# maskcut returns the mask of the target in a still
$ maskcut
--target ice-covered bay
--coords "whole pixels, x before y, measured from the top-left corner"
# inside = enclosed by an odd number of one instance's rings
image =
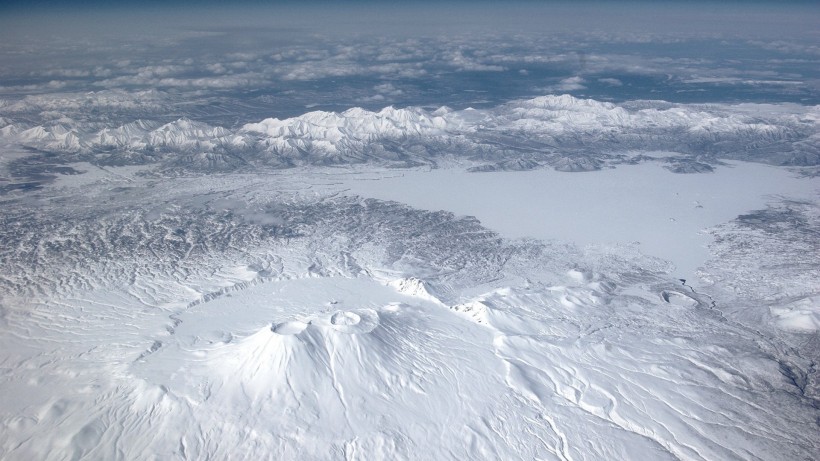
[[[567,173],[544,169],[520,172],[469,173],[461,169],[409,170],[400,175],[391,174],[374,180],[348,180],[345,184],[351,193],[380,199],[398,201],[421,209],[450,211],[458,214],[475,216],[487,227],[509,238],[557,239],[583,245],[612,244],[637,245],[643,253],[671,261],[676,267],[673,276],[695,280],[695,271],[709,258],[708,245],[710,237],[701,230],[733,219],[744,212],[760,208],[776,196],[815,200],[820,182],[815,178],[800,178],[786,169],[744,162],[732,162],[707,174],[673,174],[655,162],[582,173]]]

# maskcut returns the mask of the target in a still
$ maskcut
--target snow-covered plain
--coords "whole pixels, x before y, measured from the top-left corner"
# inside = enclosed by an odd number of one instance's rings
[[[655,162],[570,175],[551,170],[484,174],[468,173],[460,169],[414,170],[370,180],[355,180],[347,183],[351,193],[386,200],[399,201],[422,209],[451,211],[457,214],[475,216],[487,227],[509,238],[557,239],[582,245],[606,244],[637,245],[643,252],[672,262],[676,266],[671,274],[697,284],[696,270],[709,259],[708,245],[711,240],[705,229],[728,221],[747,211],[762,208],[769,201],[781,197],[813,201],[819,197],[817,179],[799,177],[787,170],[741,162],[732,162],[708,174],[685,175],[673,174]]]
[[[157,179],[134,167],[86,168],[89,173],[64,177],[30,199],[25,212],[14,216],[25,227],[3,237],[18,248],[6,256],[20,272],[4,274],[2,313],[2,454],[9,459],[183,459],[268,457],[318,459],[804,459],[817,454],[817,381],[807,331],[763,335],[765,324],[722,312],[744,307],[681,284],[665,262],[634,247],[578,246],[560,241],[504,240],[472,218],[350,195],[353,183],[383,186],[393,181],[439,174],[458,186],[461,173],[351,168],[302,169],[264,174]],[[600,175],[672,174],[653,165],[620,167]],[[521,173],[463,173],[508,185]],[[759,174],[771,167],[738,165],[731,172]],[[32,242],[42,249],[31,261],[20,258]],[[37,261],[59,253],[64,261],[42,267]],[[26,228],[26,215],[41,228]],[[67,206],[73,217],[62,219]]]

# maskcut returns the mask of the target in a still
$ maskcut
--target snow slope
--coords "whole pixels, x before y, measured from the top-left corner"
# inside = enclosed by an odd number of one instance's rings
[[[107,128],[61,118],[42,125],[30,126],[11,117],[16,113],[10,109],[2,133],[5,140],[74,160],[87,160],[103,164],[156,164],[188,170],[234,170],[253,165],[281,167],[309,164],[344,164],[374,162],[403,165],[434,164],[449,156],[473,160],[479,170],[517,170],[551,166],[562,171],[584,171],[600,169],[604,164],[636,160],[622,156],[625,152],[668,150],[680,154],[670,160],[670,168],[678,172],[707,171],[718,158],[743,159],[772,164],[818,166],[818,107],[790,105],[682,105],[649,100],[619,105],[562,95],[515,101],[490,109],[467,109],[455,111],[445,107],[432,111],[414,107],[398,109],[389,106],[375,113],[357,107],[340,113],[317,111],[282,120],[271,118],[232,129],[183,119],[164,124],[144,120]]]
[[[565,97],[543,97],[482,110],[395,109],[314,113],[230,129],[185,119],[165,124],[141,120],[117,127],[91,126],[69,120],[34,127],[4,118],[2,170],[9,187],[0,191],[0,459],[240,459],[277,457],[307,459],[815,459],[820,454],[816,317],[818,258],[816,178],[796,179],[786,169],[719,160],[730,156],[776,163],[802,157],[811,166],[816,132],[816,108],[783,106],[759,116],[760,106],[685,106],[654,102],[611,104]],[[683,283],[664,257],[689,270],[700,265],[701,284]],[[452,166],[437,170],[383,168],[383,164]],[[710,244],[706,264],[692,247]],[[691,235],[708,225],[711,241]],[[563,171],[498,172],[548,167]]]
[[[246,458],[270,455],[316,459],[416,459],[443,458],[638,459],[650,452],[653,459],[773,459],[809,455],[817,440],[805,428],[815,423],[799,398],[789,392],[776,360],[741,328],[730,326],[701,306],[667,304],[648,292],[617,297],[618,288],[595,275],[590,282],[560,286],[497,289],[469,302],[471,309],[441,306],[365,278],[300,279],[266,283],[198,305],[174,316],[171,329],[162,324],[160,315],[123,305],[123,298],[98,293],[57,306],[42,306],[39,327],[29,331],[50,347],[31,354],[3,386],[17,397],[5,399],[3,450],[8,457],[45,459]],[[63,330],[51,330],[51,315],[59,316]],[[4,336],[4,350],[24,353]],[[14,316],[9,320],[12,333],[22,326]],[[28,398],[17,395],[26,386]]]
[[[0,452],[5,459],[178,459],[280,457],[311,459],[644,459],[802,459],[817,454],[817,388],[811,351],[722,312],[724,299],[693,291],[665,273],[665,264],[636,252],[584,249],[558,242],[508,241],[483,228],[475,219],[411,208],[395,203],[339,195],[338,171],[306,171],[301,175],[192,177],[161,181],[146,176],[101,176],[95,181],[63,181],[41,199],[8,203],[18,224],[4,223],[4,266],[16,269],[3,275],[0,396]]]

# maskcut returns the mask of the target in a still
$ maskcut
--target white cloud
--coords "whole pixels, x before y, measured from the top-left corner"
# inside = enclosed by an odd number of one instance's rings
[[[270,70],[284,80],[293,80],[302,81],[336,77],[354,76],[358,75],[383,78],[418,78],[428,74],[420,63],[389,63],[370,65],[358,63],[346,60],[329,59],[329,60],[290,63],[273,66]]]
[[[0,91],[17,92],[43,92],[62,89],[67,85],[65,81],[56,80],[52,80],[45,83],[34,84],[16,85],[0,86]]]
[[[371,102],[382,102],[386,99],[384,95],[380,94],[376,94],[376,95],[365,97],[361,99],[361,101],[366,103]]]
[[[462,50],[458,50],[446,53],[445,58],[449,63],[451,65],[455,67],[460,71],[481,71],[498,72],[506,70],[506,68],[502,66],[493,64],[485,64],[474,58],[466,56],[463,54]]]
[[[190,69],[188,66],[172,65],[152,65],[142,67],[137,70],[136,76],[141,78],[164,77],[178,75]]]
[[[104,90],[93,92],[65,93],[54,93],[39,95],[30,95],[18,101],[0,107],[0,111],[7,113],[36,112],[63,111],[85,111],[89,109],[152,110],[159,110],[165,107],[169,97],[163,92],[152,90],[130,92],[122,90]]]
[[[395,87],[392,83],[385,83],[374,86],[374,89],[377,93],[388,96],[400,96],[404,94],[404,91]]]
[[[614,86],[618,87],[623,85],[623,83],[621,80],[614,78],[599,78],[598,81],[605,84],[610,86]]]
[[[375,85],[373,88],[376,94],[361,99],[362,102],[381,102],[404,95],[404,91],[396,87],[391,83],[386,83]]]
[[[142,86],[152,88],[188,88],[192,89],[235,88],[256,86],[267,84],[269,80],[260,73],[250,72],[241,74],[233,74],[210,77],[189,78],[173,77],[158,78],[149,74],[123,76],[99,81],[94,83],[95,86],[114,88],[125,86]]]
[[[228,71],[223,64],[219,63],[215,63],[211,64],[206,64],[205,68],[212,73],[217,74],[224,74],[228,72]]]
[[[582,77],[578,76],[574,76],[561,80],[558,84],[549,86],[544,89],[550,92],[568,92],[582,90],[587,88],[583,85],[585,81]]]

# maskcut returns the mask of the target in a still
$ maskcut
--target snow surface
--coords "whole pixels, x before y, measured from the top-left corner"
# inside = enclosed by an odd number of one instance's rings
[[[43,459],[248,458],[253,457],[374,459],[492,458],[511,459],[727,459],[797,457],[814,444],[809,417],[795,397],[770,385],[779,381],[778,363],[756,347],[748,332],[694,307],[698,302],[661,304],[648,293],[618,298],[617,287],[591,272],[585,282],[569,272],[562,287],[495,289],[451,310],[427,297],[401,293],[402,283],[384,284],[368,278],[329,277],[274,281],[254,286],[195,306],[173,316],[171,325],[155,310],[142,310],[111,291],[40,307],[35,325],[12,314],[3,350],[28,355],[5,386],[3,451],[16,458]],[[43,342],[20,348],[20,326]],[[52,329],[57,318],[62,328]]]
[[[377,179],[345,181],[345,186],[354,194],[405,203],[421,209],[450,211],[458,214],[475,216],[486,226],[509,238],[555,239],[583,245],[613,244],[638,245],[642,252],[670,261],[676,266],[672,275],[697,283],[696,271],[709,259],[708,244],[712,238],[703,230],[730,220],[744,212],[760,208],[778,195],[800,200],[817,200],[820,186],[815,178],[800,178],[783,169],[741,162],[732,162],[710,174],[680,175],[670,173],[658,164],[650,163],[571,175],[550,170],[485,174],[468,173],[460,169],[414,170]]]
[[[301,8],[294,1],[266,7],[108,8],[79,8],[0,9],[0,367],[0,460],[561,460],[820,460],[820,86],[817,39],[818,7],[710,6],[586,5],[434,2],[339,2]]]
[[[417,107],[399,108],[387,107],[377,112],[355,107],[341,112],[315,111],[285,119],[270,118],[233,129],[182,118],[169,123],[141,120],[107,127],[70,120],[52,120],[36,126],[25,120],[10,119],[0,134],[0,142],[14,142],[31,149],[53,153],[75,161],[92,158],[99,164],[124,164],[161,163],[165,168],[201,171],[241,170],[250,166],[286,167],[296,165],[352,164],[374,162],[398,165],[435,164],[444,157],[462,157],[480,163],[474,167],[489,170],[523,170],[548,165],[563,171],[586,171],[599,169],[606,163],[622,163],[622,152],[672,150],[681,153],[670,166],[683,172],[715,164],[716,157],[750,160],[771,164],[813,166],[820,164],[817,148],[820,107],[788,105],[771,109],[771,104],[707,105],[670,104],[662,101],[643,101],[618,105],[564,94],[512,101],[489,109],[452,110],[444,106],[432,111]]]
[[[771,307],[770,310],[776,321],[779,326],[784,329],[810,333],[820,331],[820,298],[816,297],[807,297],[779,307]]]
[[[818,450],[812,348],[794,349],[786,339],[761,335],[761,326],[743,324],[712,307],[715,300],[664,274],[665,266],[636,252],[583,251],[561,242],[504,241],[471,219],[338,194],[356,182],[384,186],[394,180],[440,176],[458,186],[460,178],[482,178],[514,190],[515,178],[544,178],[535,174],[442,172],[314,169],[260,176],[233,175],[164,179],[89,168],[89,178],[71,175],[54,184],[43,203],[32,200],[16,219],[46,220],[66,206],[74,216],[55,220],[48,235],[29,225],[14,235],[26,237],[12,251],[24,251],[33,238],[45,258],[55,247],[67,265],[41,266],[34,257],[7,256],[22,278],[10,286],[30,292],[3,291],[0,453],[7,459],[178,459],[278,457],[308,459],[810,459]],[[787,331],[805,334],[815,297],[771,312]],[[649,164],[592,174],[640,178],[643,172],[685,178]],[[738,165],[710,176],[773,174],[768,166]],[[586,175],[539,171],[548,176],[582,178]],[[116,209],[110,215],[99,208],[113,197]],[[536,181],[521,180],[527,191],[537,190]],[[47,276],[49,268],[64,270],[66,275]]]
[[[786,146],[811,157],[816,108],[778,107],[769,124],[726,107],[668,106],[660,102],[620,106],[567,96],[517,101],[488,111],[402,110],[325,112],[228,130],[185,119],[166,124],[143,122],[82,132],[59,126],[8,130],[1,167],[18,182],[30,175],[36,187],[1,194],[0,236],[0,458],[9,459],[499,459],[609,460],[614,459],[815,459],[820,451],[817,316],[820,213],[811,166],[802,180],[789,170],[694,153],[714,141],[716,152]],[[636,124],[626,149],[604,131]],[[663,151],[663,145],[691,142],[687,155]],[[545,153],[547,141],[570,147]],[[27,154],[35,168],[29,173],[19,155]],[[242,167],[221,168],[238,159],[249,161]]]

